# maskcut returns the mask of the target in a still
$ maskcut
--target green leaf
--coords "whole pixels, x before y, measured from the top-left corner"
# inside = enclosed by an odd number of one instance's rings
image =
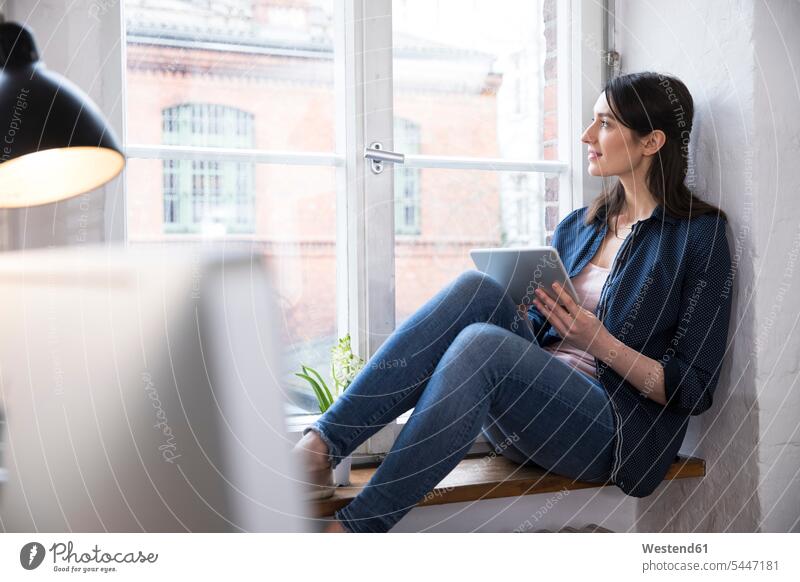
[[[313,368],[301,364],[301,367],[304,371],[309,382],[313,382],[314,385],[319,392],[318,399],[320,401],[321,411],[324,412],[333,402],[333,398],[326,384],[319,374]],[[309,376],[313,374],[319,379],[319,383]]]
[[[328,391],[327,397],[320,386],[317,383],[315,379],[305,374],[296,373],[294,374],[304,379],[309,383],[317,398],[320,407],[320,411],[324,413],[333,403]]]
[[[316,397],[321,411],[324,412],[324,408],[326,405],[326,401],[324,395],[314,379],[304,374],[296,373],[297,376],[302,378],[306,380],[310,386]]]
[[[332,404],[334,399],[327,385],[327,384],[318,372],[312,368],[308,368],[309,371],[315,375],[318,380],[321,387],[325,392],[331,404]]]

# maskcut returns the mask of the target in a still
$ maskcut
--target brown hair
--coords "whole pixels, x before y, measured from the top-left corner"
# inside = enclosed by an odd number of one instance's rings
[[[724,211],[695,197],[685,183],[688,170],[689,136],[692,128],[693,102],[690,92],[680,80],[674,77],[650,72],[640,72],[614,77],[605,85],[604,92],[610,108],[617,120],[641,138],[657,129],[663,131],[667,140],[654,157],[646,177],[647,187],[666,213],[679,218],[687,218],[713,212],[727,219]],[[605,189],[591,204],[586,215],[586,224],[590,224],[596,219],[600,209],[604,208],[607,222],[619,215],[625,207],[625,189],[618,180],[610,190]]]

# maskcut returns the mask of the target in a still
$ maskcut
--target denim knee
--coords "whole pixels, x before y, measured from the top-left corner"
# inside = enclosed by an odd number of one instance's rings
[[[509,363],[504,350],[504,344],[513,338],[520,339],[513,332],[495,324],[483,322],[477,322],[466,326],[459,333],[451,344],[446,354],[458,361],[459,368],[463,370],[470,376],[479,373],[490,383],[490,388],[494,387],[495,379],[504,375],[507,371]]]
[[[458,288],[468,293],[471,298],[477,293],[490,293],[497,296],[498,298],[503,296],[505,291],[500,283],[492,277],[475,269],[468,269],[460,274],[456,279],[454,283]]]
[[[477,351],[476,356],[493,354],[509,337],[514,336],[513,332],[494,324],[486,322],[477,322],[468,325],[462,329],[451,344],[451,348],[459,352],[469,350]]]

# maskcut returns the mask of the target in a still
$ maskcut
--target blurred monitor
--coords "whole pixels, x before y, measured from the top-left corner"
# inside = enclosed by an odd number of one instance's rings
[[[276,342],[277,314],[268,274],[259,256],[191,246],[179,250],[161,247],[139,250],[106,247],[18,252],[0,255],[0,311],[3,325],[0,340],[0,401],[5,419],[2,453],[5,483],[0,484],[0,527],[8,532],[58,532],[307,531],[294,468],[289,462],[290,442],[285,432],[284,401],[277,380],[281,375]]]

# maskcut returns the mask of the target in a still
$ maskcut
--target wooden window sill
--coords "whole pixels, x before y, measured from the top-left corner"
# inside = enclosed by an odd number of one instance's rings
[[[418,506],[452,503],[553,492],[564,490],[575,490],[605,486],[594,483],[576,481],[532,467],[523,467],[499,455],[479,455],[469,455],[420,502]],[[351,469],[351,487],[338,487],[332,497],[312,502],[312,513],[317,517],[331,516],[336,510],[346,505],[366,486],[378,466],[374,465]],[[705,475],[705,460],[692,457],[681,457],[671,467],[664,480],[669,480],[700,477]]]

